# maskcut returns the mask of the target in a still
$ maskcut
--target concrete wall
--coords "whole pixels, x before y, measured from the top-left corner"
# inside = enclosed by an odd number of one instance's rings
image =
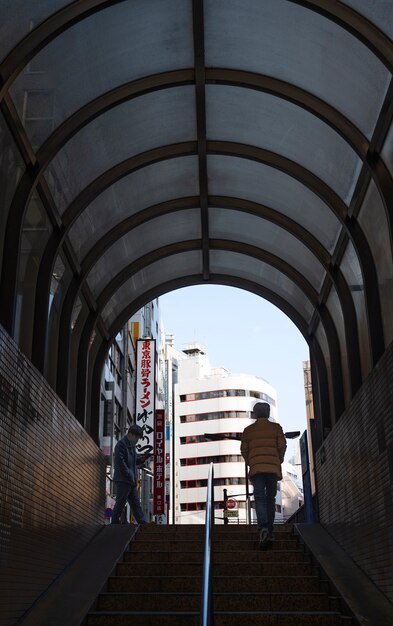
[[[317,466],[316,471],[321,523],[353,559],[393,603],[393,342],[376,367],[371,373],[316,455]]]
[[[5,331],[0,328],[0,626],[15,624],[35,600],[77,555],[102,526],[105,501],[105,461],[100,450],[44,380],[21,353]]]

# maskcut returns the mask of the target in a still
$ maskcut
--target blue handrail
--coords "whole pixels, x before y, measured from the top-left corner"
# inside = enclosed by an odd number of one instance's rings
[[[211,462],[209,472],[207,490],[205,525],[205,538],[202,587],[201,610],[201,617],[200,626],[213,626],[214,622],[213,596],[212,585],[212,540],[214,520],[214,466]]]

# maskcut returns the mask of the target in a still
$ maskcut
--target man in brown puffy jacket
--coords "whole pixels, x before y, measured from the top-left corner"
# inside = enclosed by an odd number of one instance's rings
[[[256,513],[259,533],[260,547],[264,549],[273,538],[273,526],[275,514],[275,498],[277,490],[277,481],[282,478],[281,467],[286,449],[286,440],[282,428],[278,423],[269,421],[270,407],[268,403],[257,402],[253,409],[253,416],[257,421],[244,429],[241,440],[241,453],[249,467],[249,478],[253,485]]]

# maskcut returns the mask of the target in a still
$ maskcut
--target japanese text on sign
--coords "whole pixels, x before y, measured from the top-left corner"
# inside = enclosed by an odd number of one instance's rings
[[[161,409],[156,410],[155,429],[155,442],[154,465],[154,514],[159,515],[165,513],[165,411]]]
[[[138,453],[148,453],[152,454],[154,449],[154,421],[155,399],[155,340],[145,339],[137,340],[136,403],[136,423],[142,427],[144,435],[139,441],[136,446]]]

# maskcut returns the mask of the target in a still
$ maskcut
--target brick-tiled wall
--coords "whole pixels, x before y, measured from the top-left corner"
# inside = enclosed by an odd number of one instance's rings
[[[393,603],[393,343],[363,385],[348,408],[317,453],[317,483],[321,522],[352,558]]]
[[[105,460],[100,450],[26,358],[19,351],[12,340],[0,326],[0,624],[10,626],[17,623],[19,619],[35,600],[75,557],[102,526],[105,501]]]

